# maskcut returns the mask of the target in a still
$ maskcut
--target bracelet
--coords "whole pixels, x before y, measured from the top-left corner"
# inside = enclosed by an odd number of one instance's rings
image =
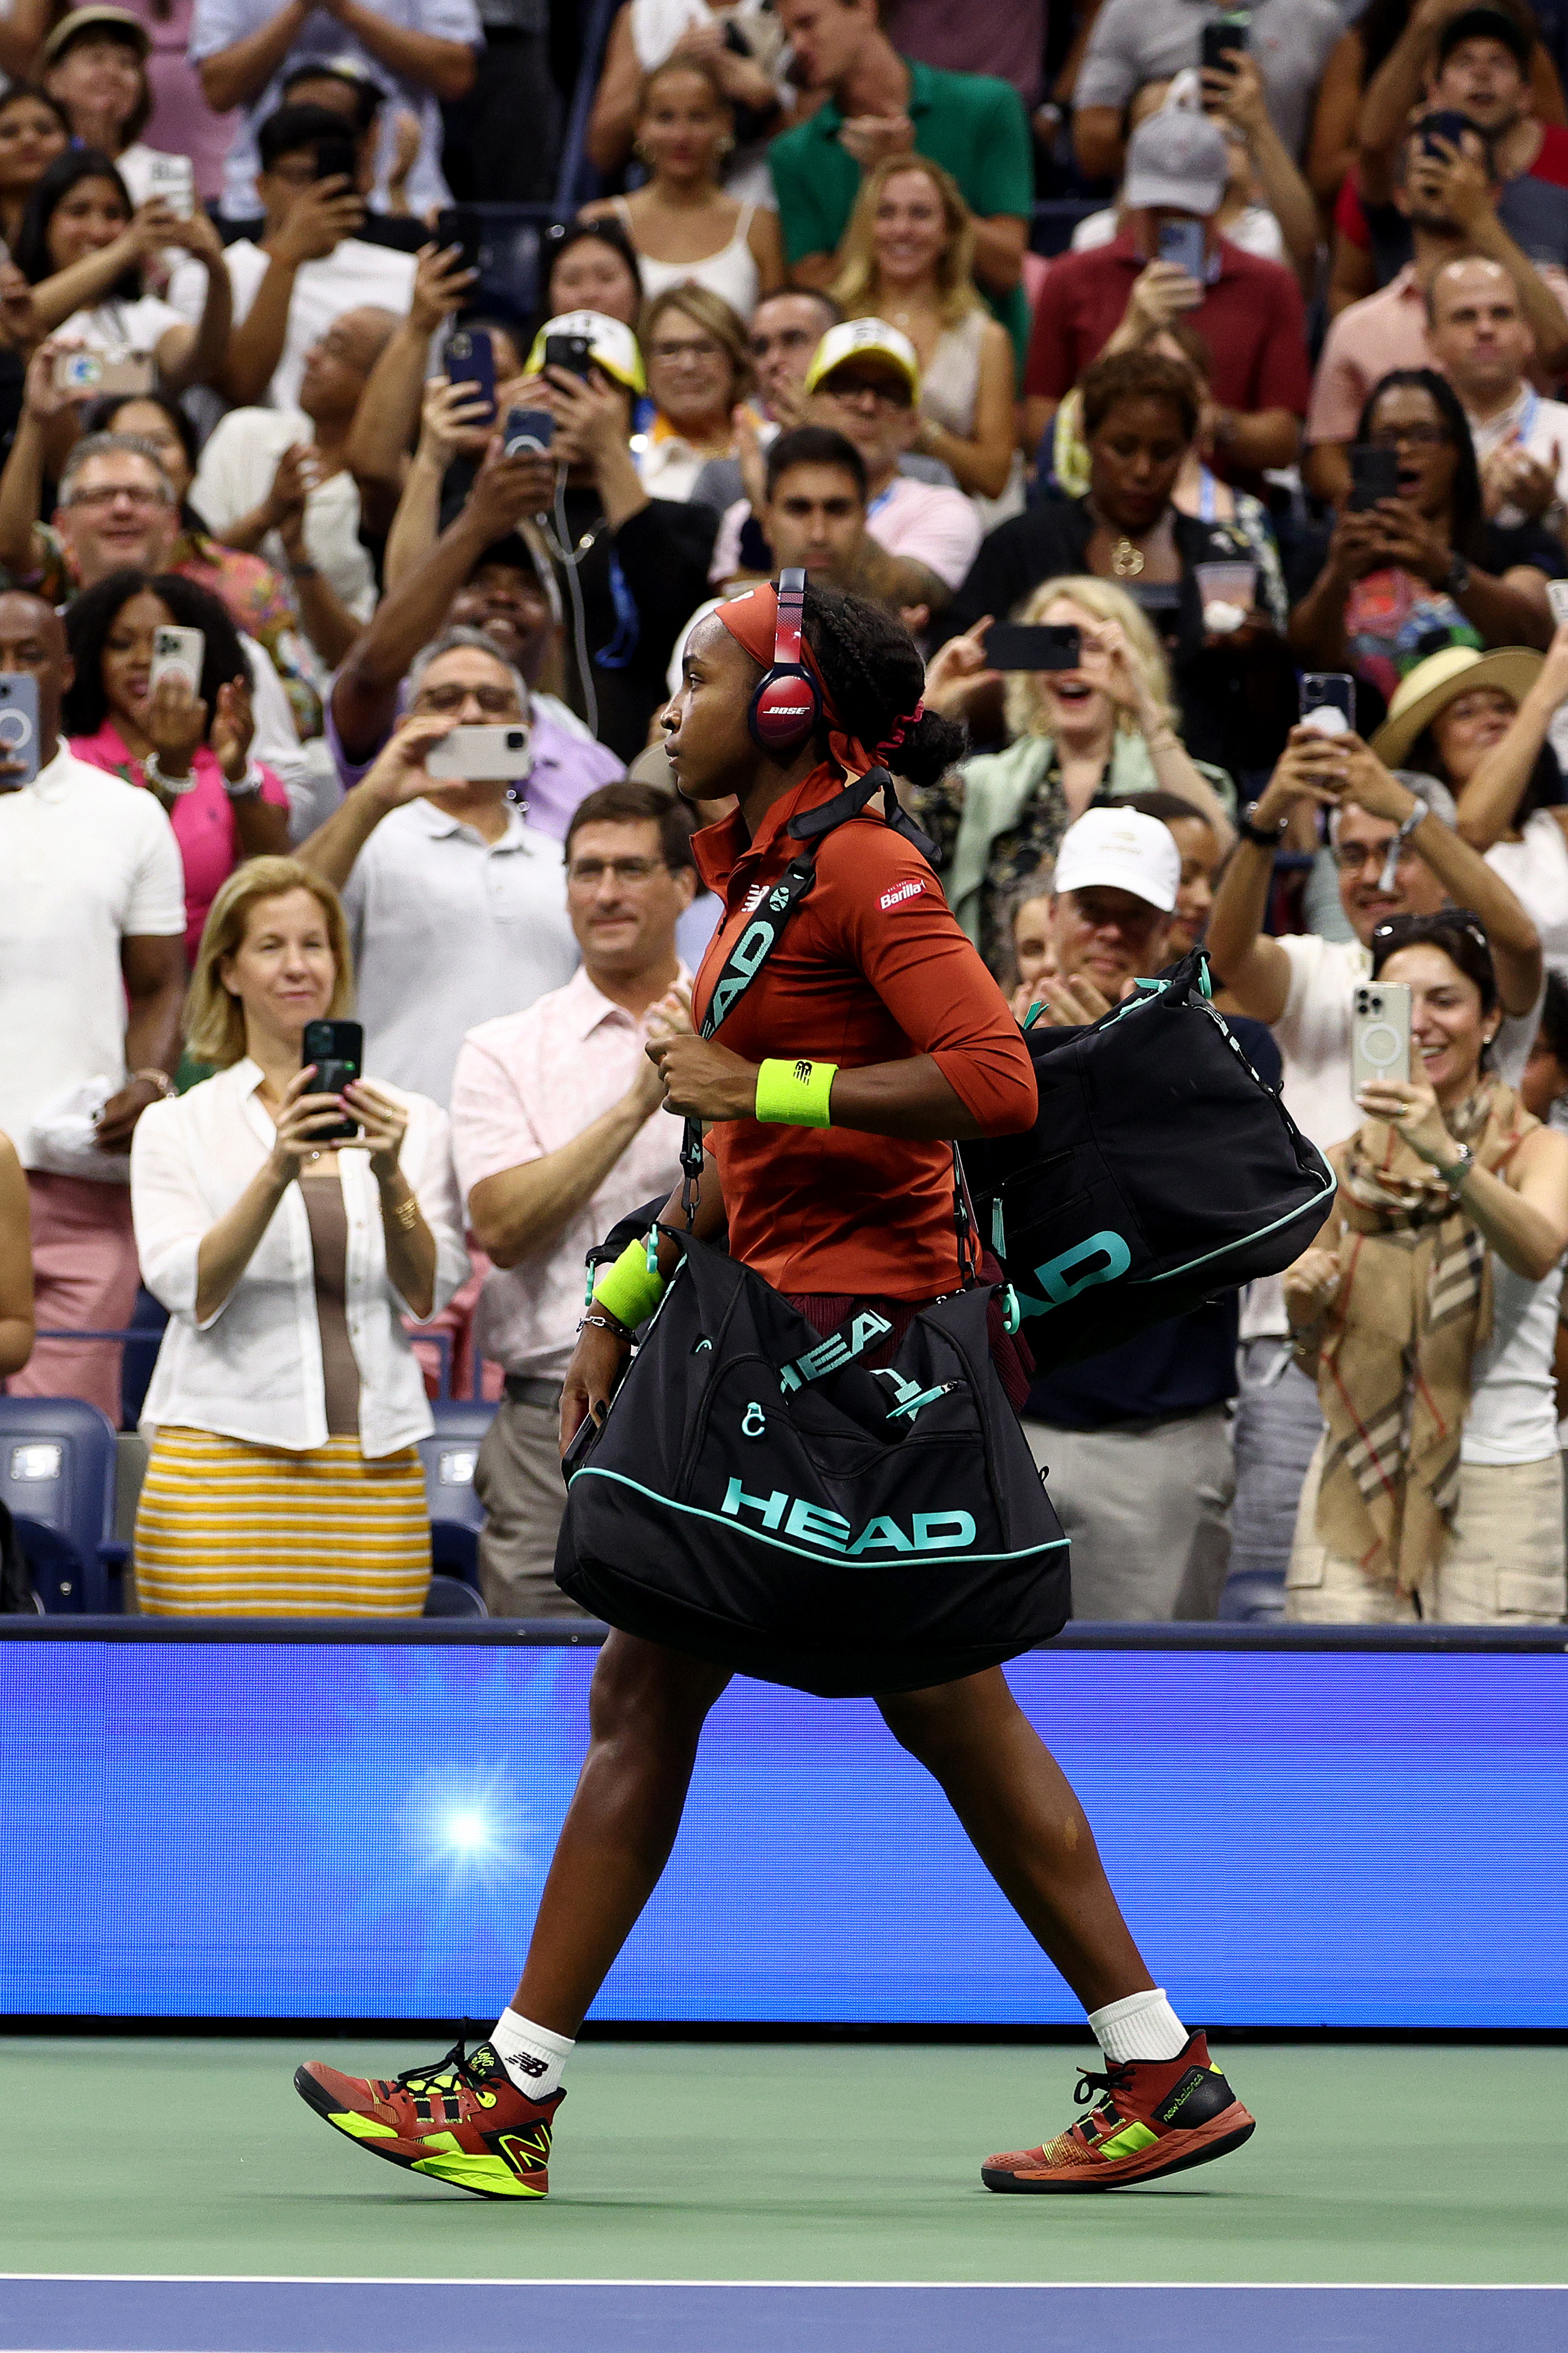
[[[1429,813],[1428,805],[1418,797],[1414,797],[1412,808],[1399,825],[1388,843],[1384,861],[1381,871],[1379,887],[1385,894],[1393,892],[1402,854],[1407,841]]]
[[[668,1284],[658,1271],[648,1268],[647,1244],[640,1239],[630,1242],[613,1264],[600,1271],[594,1287],[594,1303],[614,1317],[628,1333],[636,1330],[651,1314],[663,1296]]]
[[[585,1328],[590,1327],[603,1329],[628,1346],[632,1345],[632,1335],[618,1320],[610,1315],[588,1313],[580,1319],[577,1328],[579,1334]]]
[[[419,1222],[421,1214],[417,1198],[411,1194],[400,1201],[387,1205],[393,1217],[403,1230],[411,1233]]]
[[[163,1099],[167,1100],[174,1098],[176,1091],[173,1082],[164,1071],[150,1067],[134,1071],[130,1074],[132,1081],[142,1081],[153,1085]]]
[[[1237,818],[1237,828],[1240,837],[1260,849],[1275,850],[1283,839],[1289,821],[1288,815],[1279,820],[1278,825],[1271,829],[1258,826],[1252,819],[1258,803],[1253,803]]]
[[[256,762],[252,759],[247,762],[243,776],[236,783],[224,775],[224,787],[226,794],[232,802],[258,797],[262,790],[265,780],[263,772]]]
[[[829,1103],[833,1081],[839,1066],[834,1063],[806,1060],[767,1059],[759,1065],[753,1116],[760,1122],[826,1128],[831,1124]]]
[[[143,773],[149,784],[173,797],[183,797],[195,788],[196,779],[193,772],[183,778],[171,777],[163,771],[155,752],[149,752],[143,763]]]

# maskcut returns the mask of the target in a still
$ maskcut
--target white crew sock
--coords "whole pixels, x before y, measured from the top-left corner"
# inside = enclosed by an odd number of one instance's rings
[[[1172,2007],[1163,1989],[1155,1988],[1125,1997],[1089,2014],[1088,2022],[1107,2061],[1113,2063],[1141,2060],[1170,2060],[1180,2054],[1189,2039],[1188,2031]]]
[[[535,2100],[546,2099],[560,2087],[564,2066],[574,2048],[574,2041],[543,2028],[508,2008],[503,2011],[489,2039],[515,2087]]]

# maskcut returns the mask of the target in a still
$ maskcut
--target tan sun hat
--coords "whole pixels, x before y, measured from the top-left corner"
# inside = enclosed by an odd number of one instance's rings
[[[110,31],[136,48],[144,60],[152,45],[146,27],[135,15],[124,8],[106,4],[79,7],[61,19],[44,42],[42,56],[45,67],[53,65],[67,47],[81,37],[96,29]]]
[[[1387,765],[1398,768],[1426,729],[1448,703],[1473,690],[1496,689],[1519,704],[1542,669],[1543,654],[1526,648],[1509,648],[1484,654],[1471,647],[1448,647],[1415,666],[1401,681],[1389,705],[1387,718],[1371,740],[1370,749]]]

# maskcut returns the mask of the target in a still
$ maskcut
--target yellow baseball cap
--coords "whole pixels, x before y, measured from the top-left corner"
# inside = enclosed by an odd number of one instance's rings
[[[875,358],[885,363],[908,384],[911,403],[919,399],[921,382],[919,357],[911,341],[894,326],[876,317],[842,322],[830,329],[818,345],[805,374],[805,389],[812,392],[837,369],[851,360]]]

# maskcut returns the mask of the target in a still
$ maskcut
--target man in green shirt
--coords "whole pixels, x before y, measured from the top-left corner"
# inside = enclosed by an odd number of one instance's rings
[[[1012,332],[1021,364],[1028,345],[1028,311],[1019,278],[1033,205],[1032,149],[1024,106],[1013,86],[993,77],[942,71],[900,57],[879,27],[877,0],[777,0],[776,12],[794,50],[796,70],[808,89],[827,93],[817,113],[775,141],[769,152],[791,278],[798,286],[826,287],[837,271],[837,252],[858,193],[861,174],[889,155],[918,152],[952,173],[974,215],[974,275],[998,320]]]

